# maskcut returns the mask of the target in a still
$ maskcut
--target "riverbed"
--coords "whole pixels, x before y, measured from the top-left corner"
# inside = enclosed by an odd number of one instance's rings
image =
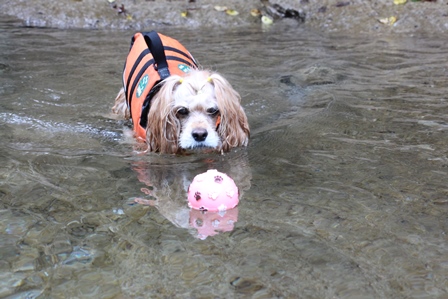
[[[121,84],[121,73],[133,30],[114,31],[62,30],[24,27],[15,19],[3,18],[0,24],[1,165],[0,172],[0,298],[446,298],[448,265],[447,229],[448,195],[447,44],[444,39],[423,35],[409,37],[384,35],[374,37],[316,33],[294,23],[265,27],[259,25],[209,30],[191,30],[175,27],[156,27],[161,32],[180,40],[203,66],[221,72],[239,92],[251,126],[251,139],[248,147],[222,155],[200,154],[180,157],[137,152],[127,136],[129,124],[113,117],[109,111]],[[201,225],[216,225],[216,220],[192,213],[187,207],[185,185],[196,175],[211,168],[227,172],[241,189],[240,203],[226,228],[203,230]],[[156,206],[136,204],[138,198],[161,201]]]

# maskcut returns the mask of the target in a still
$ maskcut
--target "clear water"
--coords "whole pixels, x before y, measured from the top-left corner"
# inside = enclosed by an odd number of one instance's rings
[[[162,28],[162,32],[181,40],[202,65],[221,72],[242,95],[252,130],[250,147],[224,155],[195,155],[184,157],[136,154],[131,144],[123,142],[125,123],[111,118],[109,111],[121,83],[121,72],[132,32],[102,31],[68,31],[19,27],[14,21],[3,18],[0,24],[0,135],[0,297],[11,298],[448,298],[448,252],[447,238],[448,186],[448,124],[447,43],[443,38],[382,36],[378,37],[323,36],[295,26],[254,27],[229,30],[190,31],[186,29]],[[202,216],[190,214],[186,206],[185,187],[194,175],[214,167],[230,174],[244,192],[236,214],[237,222],[225,231],[207,238],[188,222]],[[156,206],[135,204],[135,198],[159,201]],[[203,225],[207,218],[192,223]]]

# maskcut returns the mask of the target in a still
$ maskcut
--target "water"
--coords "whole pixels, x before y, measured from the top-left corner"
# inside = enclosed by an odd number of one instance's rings
[[[11,298],[446,298],[448,294],[447,214],[448,210],[447,59],[448,46],[443,38],[386,36],[372,37],[323,36],[295,26],[256,27],[224,31],[191,31],[187,29],[163,28],[164,33],[180,39],[202,64],[222,73],[241,94],[252,129],[250,147],[223,155],[197,155],[182,157],[137,154],[125,140],[122,121],[112,119],[109,111],[120,85],[121,72],[132,32],[80,31],[23,28],[7,18],[2,18],[0,34],[1,155],[0,208],[0,297]],[[244,192],[235,215],[236,223],[214,236],[201,235],[200,225],[217,223],[198,214],[191,214],[186,207],[185,187],[194,176],[210,167],[230,174]],[[135,204],[135,198],[160,201],[156,206]]]

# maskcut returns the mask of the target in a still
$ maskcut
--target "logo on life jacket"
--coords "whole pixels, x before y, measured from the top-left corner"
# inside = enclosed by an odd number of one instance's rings
[[[148,83],[149,79],[148,75],[146,74],[139,82],[137,88],[136,95],[138,99],[142,94],[146,87]]]
[[[191,68],[188,66],[184,64],[179,64],[178,67],[179,69],[185,73],[191,72],[190,71]]]

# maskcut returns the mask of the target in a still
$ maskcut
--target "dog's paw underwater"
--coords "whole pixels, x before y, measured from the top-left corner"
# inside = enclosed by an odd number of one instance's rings
[[[131,48],[127,57],[123,75],[123,86],[116,99],[112,111],[124,117],[132,119],[134,133],[136,138],[145,142],[150,152],[156,152],[172,154],[180,153],[189,150],[205,150],[228,151],[232,148],[247,145],[250,133],[247,117],[241,105],[240,95],[235,91],[227,80],[219,74],[205,70],[200,70],[196,61],[186,48],[176,40],[151,30],[151,32],[136,33],[131,40]]]

